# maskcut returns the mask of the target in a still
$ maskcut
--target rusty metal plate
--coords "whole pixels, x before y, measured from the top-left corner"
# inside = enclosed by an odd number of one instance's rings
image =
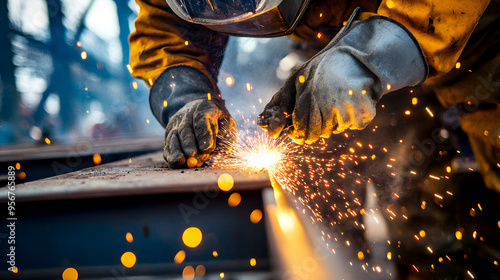
[[[233,190],[259,189],[270,186],[267,172],[247,172],[239,170],[229,170],[217,169],[213,167],[175,170],[168,168],[162,156],[162,151],[129,159],[123,160],[53,177],[18,185],[15,191],[16,201],[22,201],[66,199],[134,195],[174,192],[214,191],[218,189],[217,180],[222,173],[229,173],[235,181]],[[0,191],[0,201],[7,201],[7,190],[4,186]]]

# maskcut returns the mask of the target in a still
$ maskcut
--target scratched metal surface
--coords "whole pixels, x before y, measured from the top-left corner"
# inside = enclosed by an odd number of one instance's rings
[[[221,174],[228,173],[232,175],[235,181],[234,190],[240,190],[259,189],[270,185],[268,176],[266,172],[248,172],[239,170],[219,169],[209,167],[177,170],[169,169],[163,159],[161,151],[133,158],[110,163],[97,166],[49,178],[17,185],[15,192],[17,201],[23,201],[85,198],[148,194],[172,192],[188,192],[218,190],[217,180]],[[0,191],[0,201],[5,203],[7,196],[7,190],[4,186]]]
[[[71,143],[53,143],[50,145],[43,144],[39,145],[27,144],[21,144],[5,146],[0,147],[0,163],[9,162],[21,162],[27,160],[36,160],[40,159],[44,160],[56,158],[80,157],[97,153],[101,154],[116,153],[122,153],[143,150],[158,150],[163,148],[163,137],[151,137],[149,138],[142,138],[116,139],[112,138],[106,139],[84,139]]]

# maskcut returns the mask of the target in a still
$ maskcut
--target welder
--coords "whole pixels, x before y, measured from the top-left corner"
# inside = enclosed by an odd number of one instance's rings
[[[500,125],[499,54],[498,1],[483,0],[473,1],[335,0],[236,0],[136,0],[140,8],[134,31],[130,37],[132,75],[145,80],[150,86],[150,106],[157,119],[165,128],[164,158],[172,168],[200,165],[212,157],[217,145],[217,134],[225,133],[229,135],[236,130],[236,126],[225,105],[216,84],[218,72],[229,35],[263,37],[287,36],[319,51],[300,67],[274,96],[259,117],[258,124],[272,136],[278,136],[285,130],[297,144],[312,143],[347,130],[360,130],[366,127],[376,115],[376,103],[387,93],[422,84],[433,87],[440,102],[445,106],[459,108],[463,128],[468,134],[486,185],[500,192]],[[473,46],[460,57],[480,19],[481,23],[475,33],[476,42],[469,42]],[[450,76],[446,74],[456,67],[459,56],[462,61],[462,70]],[[487,8],[492,11],[482,16]]]

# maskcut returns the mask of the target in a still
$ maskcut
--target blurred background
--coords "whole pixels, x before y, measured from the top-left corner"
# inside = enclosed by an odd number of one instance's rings
[[[118,0],[7,0],[0,3],[0,63],[0,145],[13,144],[29,144],[72,143],[83,139],[128,138],[162,136],[163,130],[151,113],[148,102],[148,88],[143,81],[132,78],[128,70],[129,55],[128,36],[133,29],[133,24],[139,10],[134,1]],[[219,78],[219,84],[232,114],[248,115],[260,110],[271,96],[280,86],[300,60],[296,55],[289,56],[290,39],[286,38],[270,39],[231,38]],[[234,117],[242,123],[243,118]]]
[[[61,0],[11,0],[3,2],[0,11],[0,36],[2,37],[1,58],[2,67],[0,71],[1,81],[0,140],[2,144],[14,143],[59,141],[68,142],[87,137],[97,138],[101,137],[142,135],[155,133],[155,129],[150,126],[140,125],[140,121],[153,118],[147,107],[147,90],[144,84],[133,80],[127,70],[129,48],[127,40],[137,12],[134,1],[92,0],[77,1]]]

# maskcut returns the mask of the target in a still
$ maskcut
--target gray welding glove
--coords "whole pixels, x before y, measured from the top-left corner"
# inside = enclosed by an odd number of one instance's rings
[[[176,66],[169,68],[162,73],[155,82],[150,91],[150,105],[154,115],[165,128],[165,137],[164,158],[171,168],[175,168],[200,166],[212,157],[217,147],[217,136],[227,139],[228,143],[234,141],[236,130],[236,125],[225,106],[224,102],[208,78],[199,70],[189,66]]]
[[[273,97],[258,117],[258,124],[273,137],[280,135],[285,128],[293,140],[299,144],[316,142],[320,137],[327,138],[333,133],[339,133],[347,129],[364,129],[376,115],[375,103],[387,92],[422,83],[427,78],[428,68],[424,54],[413,35],[403,26],[392,19],[381,16],[373,16],[363,21],[352,22],[359,16],[360,12],[358,8],[351,17],[346,25],[332,41],[291,76],[285,84]]]

